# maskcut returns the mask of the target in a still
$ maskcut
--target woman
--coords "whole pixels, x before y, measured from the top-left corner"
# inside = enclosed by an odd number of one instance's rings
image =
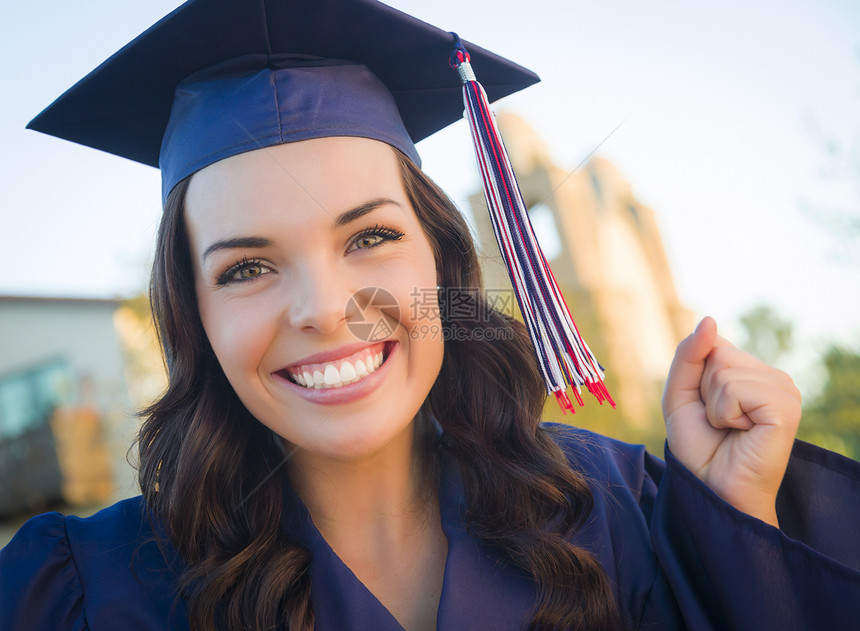
[[[166,394],[147,411],[139,439],[142,495],[84,520],[47,514],[30,521],[0,557],[1,618],[11,628],[377,629],[638,628],[779,628],[847,625],[860,584],[857,544],[832,535],[816,509],[825,503],[849,533],[856,523],[856,464],[800,445],[784,476],[801,410],[791,380],[718,339],[713,321],[707,318],[678,349],[663,399],[670,445],[666,465],[637,448],[576,430],[538,425],[546,392],[524,326],[494,311],[479,298],[480,274],[468,230],[453,206],[417,167],[415,119],[363,65],[343,61],[283,57],[274,40],[291,4],[276,1],[262,7],[263,49],[220,52],[197,69],[166,72],[151,51],[177,57],[176,45],[198,52],[212,22],[246,34],[233,20],[260,10],[258,5],[196,0],[157,25],[57,103],[36,125],[51,128],[51,117],[118,92],[124,76],[154,92],[169,84],[168,119],[157,134],[166,201],[152,280],[153,305],[171,377]],[[396,21],[403,40],[447,37],[371,2],[341,2],[296,8],[301,15],[342,10],[352,23]],[[476,322],[451,321],[445,302],[414,307],[414,296],[439,287],[478,296]],[[102,139],[83,141],[129,155],[151,140],[149,132],[129,141],[102,120],[88,130]],[[362,318],[390,326],[382,338],[355,333]],[[450,335],[454,324],[507,335]],[[142,59],[158,70],[157,86],[139,74]],[[817,482],[816,498],[801,498],[793,489]],[[384,291],[387,301],[367,303],[367,289]],[[314,15],[310,19],[324,34],[336,29]]]

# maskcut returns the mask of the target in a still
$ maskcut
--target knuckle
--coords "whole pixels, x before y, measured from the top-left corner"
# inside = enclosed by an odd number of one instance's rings
[[[707,389],[711,392],[717,394],[722,392],[727,384],[731,383],[730,369],[726,366],[714,365],[707,375],[705,380]]]

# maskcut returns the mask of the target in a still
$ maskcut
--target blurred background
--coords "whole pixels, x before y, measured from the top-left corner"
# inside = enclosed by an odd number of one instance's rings
[[[674,348],[704,314],[715,316],[725,337],[794,375],[804,395],[802,437],[857,458],[860,449],[860,4],[842,0],[710,4],[614,2],[391,0],[392,5],[529,67],[542,76],[542,83],[494,105],[539,236],[584,335],[608,371],[608,385],[619,407],[615,411],[589,400],[573,419],[549,402],[546,418],[572,422],[662,451],[663,433],[658,401]],[[180,2],[174,0],[7,3],[0,29],[4,98],[0,104],[2,199],[0,203],[0,487],[1,545],[30,513],[54,506],[81,515],[135,493],[132,447],[138,411],[163,388],[161,361],[150,329],[144,293],[160,208],[160,180],[156,170],[23,129],[27,122],[67,88]],[[461,121],[418,145],[426,169],[468,216],[480,243],[489,288],[506,287],[485,218],[467,126]]]

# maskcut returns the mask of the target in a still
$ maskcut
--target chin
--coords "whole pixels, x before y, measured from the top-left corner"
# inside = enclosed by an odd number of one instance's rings
[[[291,444],[306,458],[320,458],[328,460],[349,461],[358,461],[373,458],[382,454],[389,448],[401,445],[407,441],[411,441],[414,428],[414,415],[404,419],[392,419],[380,418],[381,414],[376,416],[371,422],[366,418],[329,418],[304,441],[292,443],[289,437],[278,432],[287,442]]]

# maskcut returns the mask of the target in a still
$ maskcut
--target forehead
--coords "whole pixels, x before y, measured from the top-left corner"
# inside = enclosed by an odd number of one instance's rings
[[[383,142],[357,137],[329,137],[279,145],[243,153],[217,162],[202,169],[191,178],[185,201],[186,220],[192,236],[202,238],[208,233],[239,230],[246,231],[256,223],[289,216],[310,220],[316,218],[329,223],[335,215],[370,200],[384,197],[405,204],[406,200],[395,150]]]

